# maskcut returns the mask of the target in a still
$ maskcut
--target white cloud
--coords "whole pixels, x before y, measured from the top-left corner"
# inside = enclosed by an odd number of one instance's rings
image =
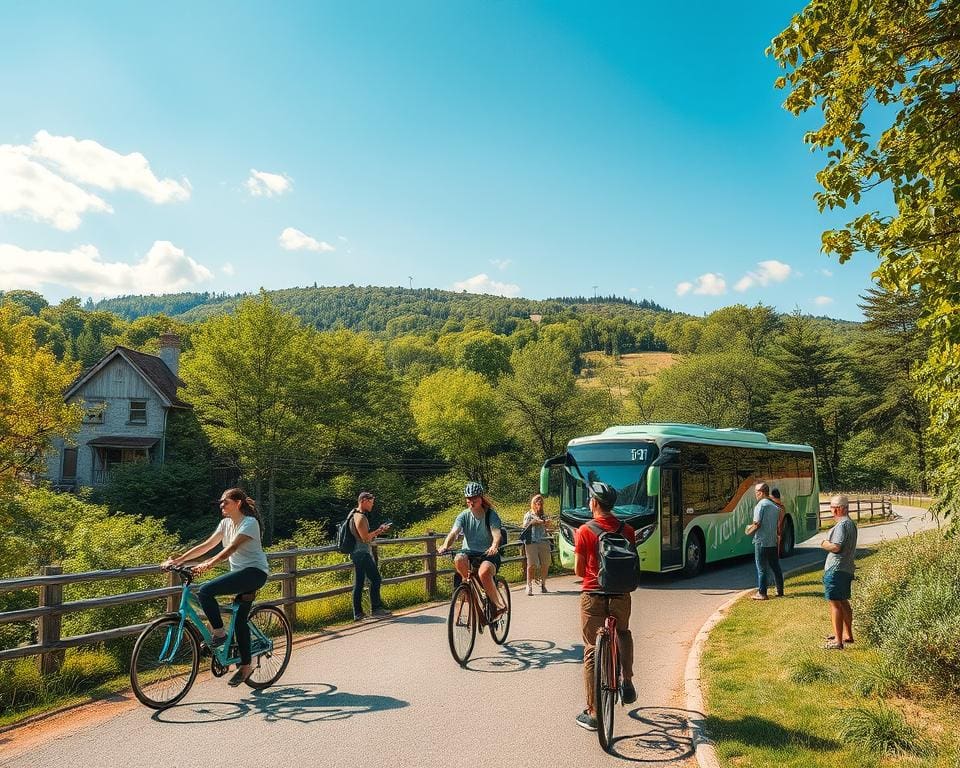
[[[221,272],[226,275],[231,276],[235,275],[235,269],[234,265],[230,262],[225,262],[221,267]]]
[[[297,229],[288,227],[283,230],[278,239],[280,246],[287,250],[306,250],[320,252],[331,252],[335,250],[335,247],[324,241],[319,241]]]
[[[44,166],[30,158],[28,149],[22,146],[0,145],[0,214],[12,213],[48,223],[61,230],[67,231],[76,229],[81,224],[81,215],[89,211],[110,213],[114,210],[103,200],[52,172]]]
[[[825,306],[833,303],[834,299],[830,297],[826,296],[816,296],[813,301],[816,305],[821,306]]]
[[[95,245],[82,245],[70,251],[27,250],[11,244],[0,244],[0,288],[6,290],[18,288],[42,292],[45,285],[63,286],[78,294],[96,297],[142,293],[146,290],[158,293],[171,293],[187,290],[215,276],[211,270],[185,255],[184,251],[168,241],[155,241],[147,255],[135,264],[104,260]]]
[[[284,174],[278,174],[251,169],[250,176],[244,184],[252,196],[263,196],[270,197],[282,195],[292,189],[292,179]]]
[[[512,263],[512,259],[491,259],[490,264],[494,266],[499,270],[502,271],[508,268]]]
[[[743,292],[756,285],[764,287],[771,283],[782,282],[789,278],[793,270],[790,265],[776,260],[766,260],[758,263],[758,269],[750,271],[736,283],[734,287],[736,291]]]
[[[190,185],[188,180],[158,179],[153,172],[145,156],[138,152],[122,155],[92,140],[79,140],[71,136],[54,136],[42,129],[36,135],[30,149],[31,156],[47,162],[63,175],[81,183],[107,190],[125,189],[137,192],[153,202],[159,204],[187,200],[190,196]]]
[[[826,277],[831,277],[833,276],[833,272],[827,269],[823,268],[822,268],[818,270],[820,274],[821,274]]]
[[[693,286],[692,282],[686,281],[678,283],[675,289],[677,296],[684,296],[692,290]]]
[[[481,273],[463,281],[455,282],[453,286],[453,290],[458,291],[465,291],[469,293],[486,294],[497,295],[507,297],[515,297],[519,295],[520,289],[519,285],[513,284],[503,283],[491,280],[487,274]]]
[[[705,273],[697,278],[695,283],[688,281],[679,282],[674,289],[678,296],[684,296],[691,292],[698,295],[723,295],[726,291],[726,282],[721,274],[711,273]]]

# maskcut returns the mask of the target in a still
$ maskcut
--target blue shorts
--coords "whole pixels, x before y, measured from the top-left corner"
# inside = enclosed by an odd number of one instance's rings
[[[848,600],[851,596],[851,586],[854,574],[836,569],[824,572],[823,580],[825,600],[832,601]]]

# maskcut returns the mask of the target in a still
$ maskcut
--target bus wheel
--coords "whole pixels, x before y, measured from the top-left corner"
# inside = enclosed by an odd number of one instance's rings
[[[682,573],[684,577],[689,578],[697,575],[702,572],[705,561],[705,547],[703,535],[699,529],[693,529],[688,537],[685,550],[685,561]]]
[[[781,539],[780,552],[780,556],[785,558],[790,556],[794,553],[795,539],[794,530],[792,520],[788,517],[785,521]]]

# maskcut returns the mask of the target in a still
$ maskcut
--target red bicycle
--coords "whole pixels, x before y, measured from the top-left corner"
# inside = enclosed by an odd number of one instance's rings
[[[614,709],[621,695],[621,677],[620,654],[616,620],[612,615],[608,615],[602,627],[597,631],[594,660],[594,695],[599,743],[605,751],[609,751],[613,735]]]

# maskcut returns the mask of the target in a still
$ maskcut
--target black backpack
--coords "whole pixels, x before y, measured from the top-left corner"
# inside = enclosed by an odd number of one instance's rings
[[[337,551],[343,554],[351,554],[354,550],[356,546],[356,537],[352,529],[351,522],[355,510],[351,509],[346,518],[338,527],[337,532]]]
[[[625,594],[636,590],[639,584],[639,558],[636,546],[622,534],[624,525],[622,521],[616,531],[607,531],[593,521],[585,523],[598,537],[597,553],[598,565],[598,583],[600,592],[615,594]]]
[[[508,541],[508,531],[503,525],[501,520],[501,542],[498,551],[502,550]],[[492,508],[488,507],[485,514],[485,523],[489,533],[490,533],[492,540],[492,529],[490,523],[490,513]]]

